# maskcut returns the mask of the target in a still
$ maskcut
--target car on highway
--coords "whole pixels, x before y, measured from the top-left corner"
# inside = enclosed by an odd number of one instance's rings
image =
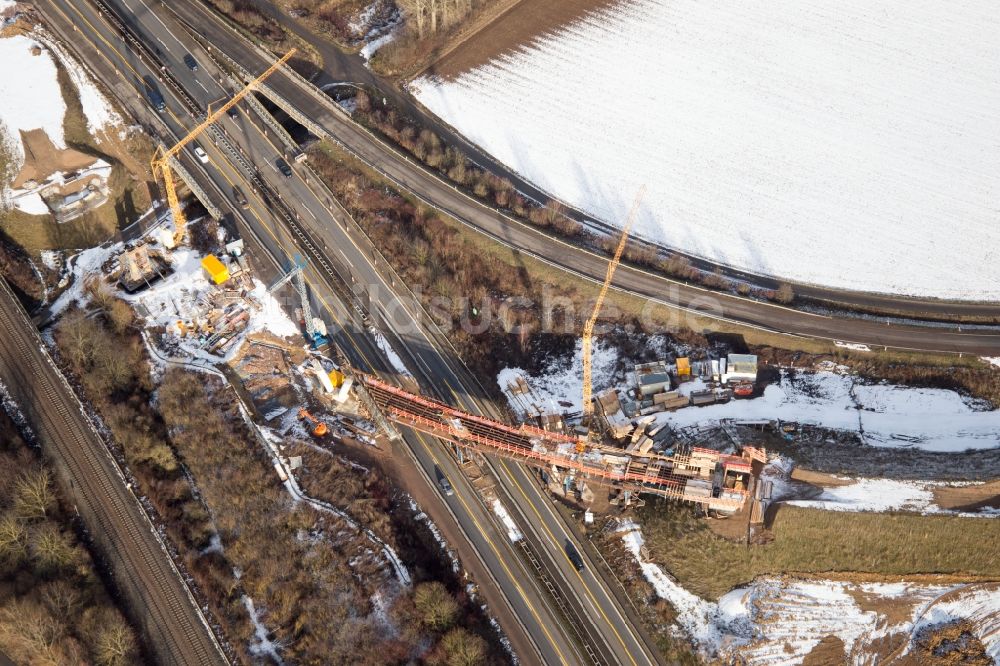
[[[227,109],[227,114],[229,118],[235,121],[239,119],[239,113],[236,107],[234,106]]]
[[[584,562],[581,555],[573,544],[567,539],[564,547],[567,557],[577,571],[582,571],[584,568]]]
[[[242,208],[246,208],[249,206],[248,201],[240,187],[234,184],[232,188],[233,197]]]
[[[198,144],[194,144],[193,150],[195,154],[200,161],[205,164],[209,164],[209,157],[205,151]]]
[[[199,68],[197,62],[192,55],[188,53],[183,56],[183,60],[186,66],[192,71],[198,71]]]
[[[153,77],[146,75],[143,79],[146,94],[151,104],[156,110],[156,111],[161,113],[165,112],[166,108],[165,100],[159,90],[155,80]]]
[[[289,164],[282,158],[278,158],[275,162],[276,167],[280,173],[284,175],[286,178],[290,178],[293,174],[292,170]]]
[[[447,496],[453,496],[453,489],[450,482],[439,467],[436,464],[434,469],[438,484],[442,492]]]

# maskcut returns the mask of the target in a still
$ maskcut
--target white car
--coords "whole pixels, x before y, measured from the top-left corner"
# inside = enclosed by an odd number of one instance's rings
[[[200,146],[196,144],[193,149],[195,154],[200,161],[205,164],[209,163],[209,158],[207,154]]]

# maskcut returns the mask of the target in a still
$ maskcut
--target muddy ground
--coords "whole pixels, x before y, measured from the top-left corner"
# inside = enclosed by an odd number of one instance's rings
[[[1000,478],[1000,449],[976,450],[953,453],[929,452],[914,448],[898,448],[876,447],[864,444],[857,435],[804,426],[794,434],[792,441],[785,440],[779,433],[742,427],[737,427],[745,444],[756,443],[765,447],[770,452],[779,453],[792,459],[799,466],[821,473],[907,480],[986,481]],[[721,429],[708,439],[723,445],[731,441]]]
[[[552,32],[587,13],[617,4],[617,0],[522,0],[425,70],[425,75],[453,78],[476,67],[480,66],[502,55],[509,54],[530,44],[545,34]]]

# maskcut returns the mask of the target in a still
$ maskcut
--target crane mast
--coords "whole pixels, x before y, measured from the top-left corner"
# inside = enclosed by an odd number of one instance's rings
[[[583,357],[583,414],[587,421],[593,412],[592,399],[592,338],[595,325],[615,272],[627,243],[630,230],[645,192],[644,184],[638,192],[622,230],[621,237],[611,260],[607,268],[606,277],[597,298],[592,314],[584,325],[582,341]]]
[[[153,156],[151,166],[154,179],[158,177],[163,179],[167,200],[172,213],[175,227],[174,241],[175,245],[181,242],[184,236],[187,221],[179,202],[175,182],[170,163],[182,149],[231,108],[237,104],[286,62],[297,52],[294,47],[225,103],[213,112],[209,113],[204,120],[170,148],[159,146]]]

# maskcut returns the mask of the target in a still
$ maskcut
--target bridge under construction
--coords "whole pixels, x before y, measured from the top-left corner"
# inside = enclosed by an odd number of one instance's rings
[[[634,492],[647,493],[673,499],[697,503],[720,513],[730,514],[741,510],[749,498],[759,493],[753,462],[765,462],[767,456],[762,448],[744,447],[739,455],[727,455],[714,450],[695,447],[669,455],[650,453],[636,454],[528,425],[512,426],[503,422],[471,414],[391,385],[371,375],[354,372],[355,388],[375,422],[391,421],[448,441],[459,447],[490,455],[496,455],[546,469],[557,470],[575,478]]]

